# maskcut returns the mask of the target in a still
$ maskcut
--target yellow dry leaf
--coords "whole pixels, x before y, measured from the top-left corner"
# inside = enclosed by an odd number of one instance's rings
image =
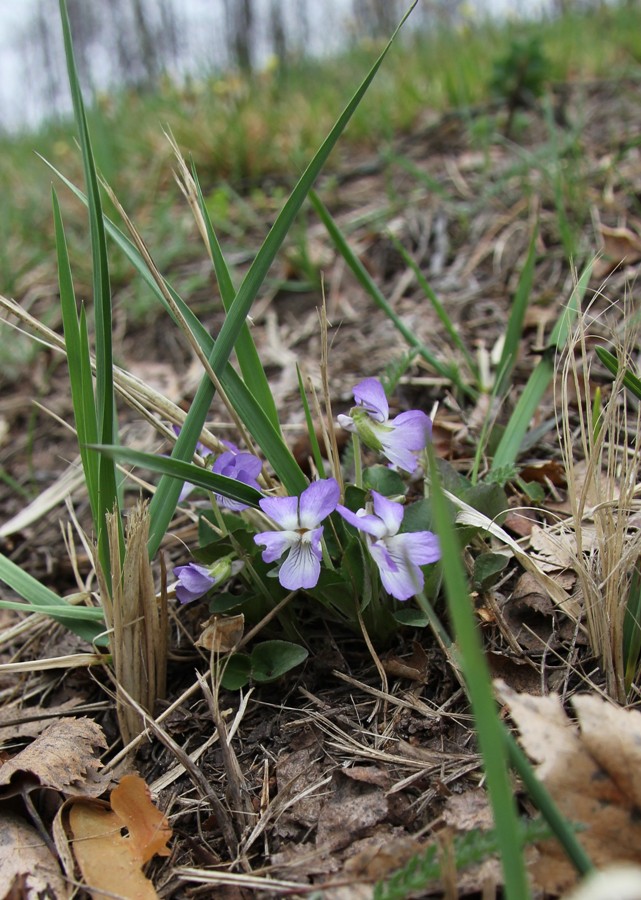
[[[496,684],[498,692],[519,729],[523,748],[537,764],[537,774],[547,787],[563,814],[571,821],[585,824],[586,830],[580,832],[579,839],[598,868],[615,863],[641,863],[641,819],[638,812],[641,807],[641,716],[638,711],[621,709],[596,695],[580,695],[571,699],[579,721],[577,726],[568,718],[557,695],[538,697],[516,693],[499,680]],[[552,840],[538,844],[539,858],[530,868],[537,887],[552,893],[561,893],[576,884],[576,874],[558,843]]]
[[[97,801],[78,800],[70,803],[68,818],[74,855],[88,890],[94,900],[105,900],[116,895],[127,900],[155,900],[157,893],[142,871],[142,865],[155,854],[167,856],[170,852],[166,845],[172,833],[165,817],[152,803],[147,786],[138,775],[130,775],[124,777],[111,795],[111,805]]]
[[[149,788],[143,779],[134,773],[123,777],[118,786],[111,792],[110,801],[112,809],[128,829],[133,852],[143,865],[155,855],[167,856],[171,853],[166,844],[171,837],[171,829],[164,814],[153,805]]]

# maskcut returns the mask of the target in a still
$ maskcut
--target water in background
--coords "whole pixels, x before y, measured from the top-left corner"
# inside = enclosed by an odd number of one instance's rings
[[[237,65],[260,70],[272,55],[295,54],[328,55],[364,35],[389,34],[410,0],[106,0],[67,0],[73,27],[77,62],[83,83],[101,91],[118,84],[150,85],[163,71],[178,79],[205,72],[223,71]],[[0,0],[0,129],[13,131],[38,124],[44,117],[69,111],[69,102],[57,0]],[[493,15],[537,16],[564,5],[568,0],[421,0],[410,18],[410,28],[428,27],[437,22]]]

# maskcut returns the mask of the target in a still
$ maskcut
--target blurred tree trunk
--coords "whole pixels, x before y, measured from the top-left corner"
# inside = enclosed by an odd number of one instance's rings
[[[354,18],[360,35],[367,35],[371,37],[389,37],[398,23],[400,17],[400,5],[397,0],[354,0],[353,11]]]
[[[228,38],[228,46],[233,47],[232,60],[243,72],[250,73],[253,69],[253,43],[254,9],[253,0],[224,0],[225,8],[226,27]]]

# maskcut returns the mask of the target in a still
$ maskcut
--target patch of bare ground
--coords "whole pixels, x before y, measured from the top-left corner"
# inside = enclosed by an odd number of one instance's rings
[[[485,803],[475,806],[482,777],[465,696],[430,632],[407,629],[378,651],[389,683],[384,686],[361,637],[324,625],[303,600],[297,608],[309,656],[308,664],[274,684],[239,693],[209,692],[209,658],[193,644],[206,614],[200,607],[170,608],[169,694],[127,755],[119,745],[112,684],[100,666],[38,666],[36,661],[85,654],[92,649],[44,618],[2,613],[1,662],[24,665],[0,671],[0,726],[6,753],[15,754],[52,722],[88,715],[106,735],[105,770],[114,779],[134,769],[142,775],[174,830],[171,855],[152,862],[148,874],[161,897],[305,896],[319,890],[326,899],[371,897],[371,886],[435,838],[445,846],[453,833],[484,822]],[[590,340],[613,327],[624,294],[637,309],[636,267],[641,257],[641,158],[638,143],[641,115],[637,82],[561,86],[554,94],[548,115],[542,106],[519,115],[509,136],[501,136],[501,115],[481,110],[434,119],[369,159],[345,150],[338,174],[325,178],[318,190],[381,291],[419,341],[444,360],[457,359],[446,333],[391,238],[393,234],[413,257],[470,349],[491,367],[492,351],[502,333],[532,236],[537,228],[535,274],[513,393],[495,416],[505,423],[575,283],[563,243],[571,239],[577,268],[600,252],[591,283]],[[78,478],[68,382],[60,355],[45,349],[18,379],[4,382],[0,400],[1,548],[13,561],[60,593],[97,589],[89,550],[69,525],[71,509],[80,528],[90,528],[86,497]],[[310,212],[305,231],[306,261],[292,240],[253,312],[253,330],[292,447],[305,433],[294,365],[298,362],[317,384],[321,346],[318,310],[321,272],[330,324],[330,384],[335,414],[350,406],[354,382],[380,373],[407,350],[404,342],[358,284]],[[514,558],[499,582],[474,596],[492,672],[514,690],[538,694],[558,691],[564,700],[584,687],[604,684],[581,623],[565,615]],[[509,502],[528,511],[510,514],[504,526],[573,595],[576,579],[544,527],[567,514],[567,483],[550,389],[532,427],[542,426],[520,461],[545,488],[545,500],[535,508],[514,486]],[[150,316],[143,327],[127,327],[128,285],[115,294],[119,362],[186,409],[201,374],[182,338],[163,316]],[[433,434],[438,453],[465,475],[471,466],[484,414],[415,359],[394,396],[399,409],[440,405]],[[168,566],[182,562],[197,539],[196,515],[189,509],[179,511],[162,549]],[[455,876],[461,895],[489,897],[500,891],[500,870],[490,865]],[[121,409],[122,441],[134,447],[162,451],[166,447],[134,410]],[[214,334],[224,317],[212,279],[188,299]],[[56,307],[55,274],[49,271],[30,290],[28,305],[36,317]],[[225,411],[213,406],[208,427],[222,438],[232,435]],[[255,231],[234,258],[240,274],[264,233]],[[38,799],[40,824],[47,834],[56,808]],[[169,277],[183,281],[203,263],[176,264]],[[607,395],[611,378],[596,364],[591,379]],[[450,896],[451,878],[415,895]]]

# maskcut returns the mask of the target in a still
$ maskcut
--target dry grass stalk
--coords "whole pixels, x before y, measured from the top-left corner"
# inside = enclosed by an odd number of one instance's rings
[[[145,725],[139,714],[123,697],[130,696],[145,710],[152,713],[156,702],[165,695],[168,634],[166,593],[163,589],[157,599],[147,548],[149,528],[149,514],[147,504],[140,501],[129,515],[126,528],[124,560],[121,567],[116,513],[107,517],[112,571],[113,596],[109,595],[103,573],[99,571],[102,598],[106,621],[111,633],[110,643],[117,687],[117,713],[122,739],[127,744],[140,734]]]
[[[575,569],[583,599],[584,614],[591,648],[600,661],[606,680],[606,692],[621,703],[626,701],[625,680],[625,661],[623,657],[623,625],[631,578],[641,551],[641,531],[634,525],[633,518],[638,512],[637,488],[641,467],[641,448],[637,440],[641,423],[639,404],[623,385],[623,368],[614,382],[610,394],[603,399],[595,422],[591,384],[591,358],[588,345],[590,338],[587,313],[581,316],[563,361],[561,442],[568,481],[568,495],[576,544]],[[637,346],[638,329],[624,304],[623,319],[626,326],[620,335],[613,328],[610,339],[623,366],[631,364],[633,347]],[[577,397],[578,428],[572,429],[573,413],[570,407],[572,395]],[[594,539],[587,543],[585,528],[590,523],[594,528]],[[622,321],[618,309],[617,325]]]

